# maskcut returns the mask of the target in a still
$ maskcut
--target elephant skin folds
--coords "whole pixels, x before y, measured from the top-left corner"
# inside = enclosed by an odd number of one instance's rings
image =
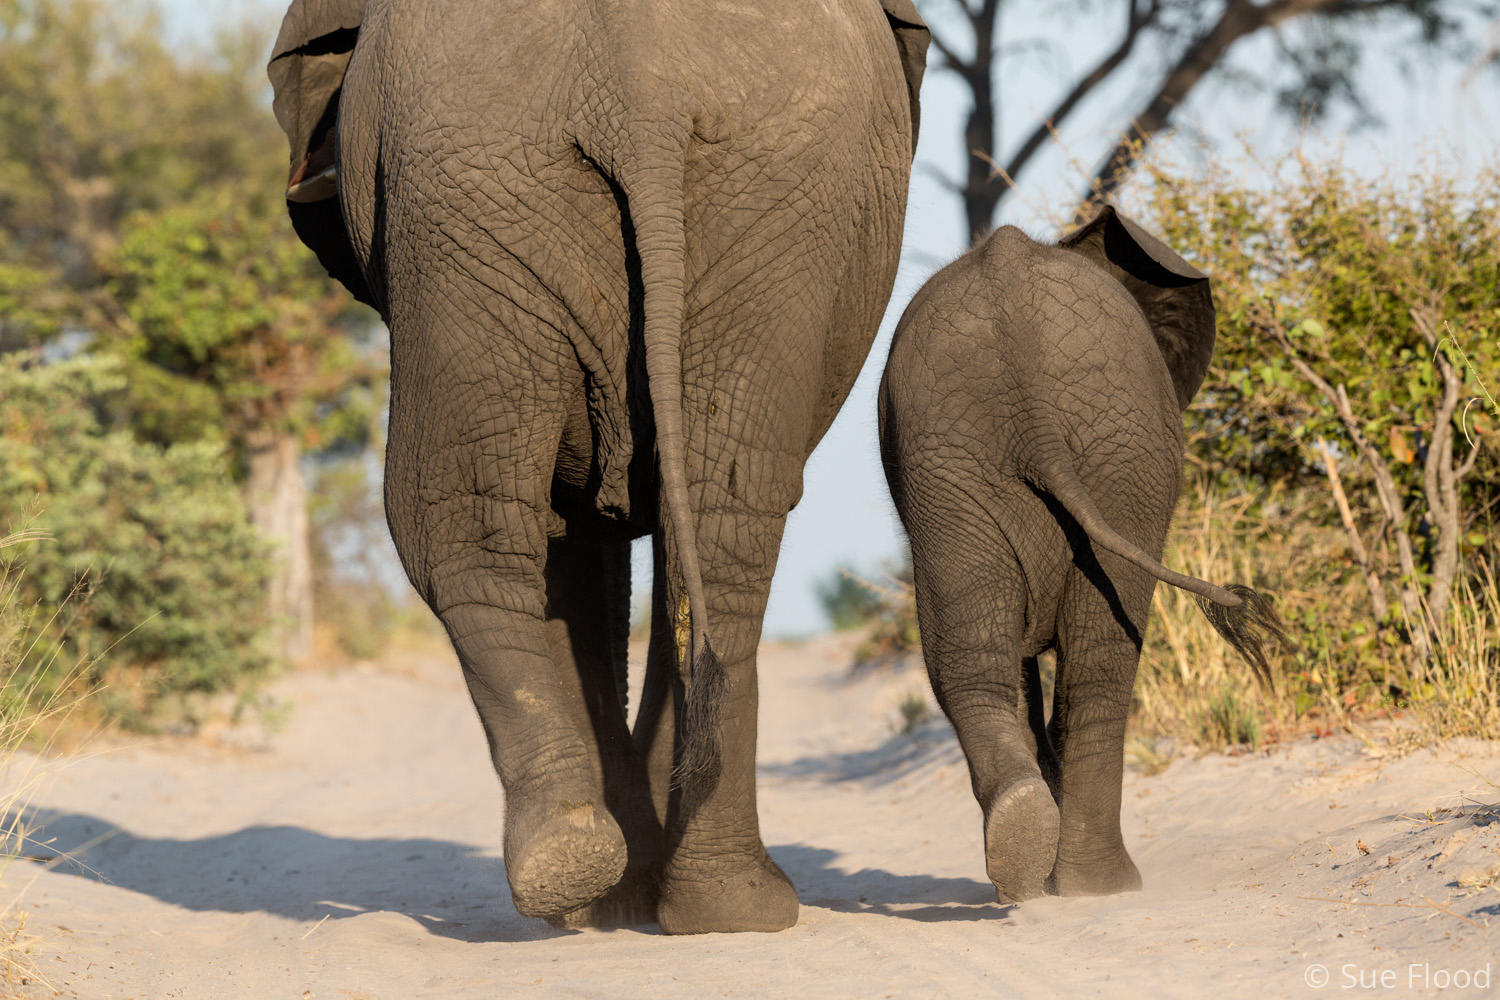
[[[1119,832],[1125,723],[1153,589],[1158,580],[1195,592],[1219,634],[1264,672],[1260,640],[1281,632],[1265,598],[1238,584],[1222,586],[1176,573],[1159,562],[1181,483],[1182,411],[1199,387],[1212,354],[1216,324],[1208,278],[1109,206],[1059,245],[1042,245],[1006,226],[933,277],[915,296],[898,325],[880,392],[881,451],[886,474],[912,549],[918,617],[931,684],[965,751],[975,796],[984,812],[987,868],[1001,900],[1018,901],[1041,894],[1100,895],[1139,889],[1142,881]],[[1057,652],[1050,716],[1044,705],[1037,656]]]
[[[452,638],[507,799],[505,848],[516,909],[565,927],[657,920],[669,933],[785,929],[797,920],[796,892],[763,847],[756,802],[757,640],[786,515],[801,493],[801,469],[852,386],[884,313],[898,259],[927,32],[907,0],[774,0],[742,6],[707,0],[369,0],[335,101],[339,232],[312,240],[306,206],[292,210],[327,266],[379,308],[391,332],[391,402],[385,485],[387,518],[406,573]],[[628,542],[653,537],[652,641],[639,714],[628,729],[623,696],[630,593]]]

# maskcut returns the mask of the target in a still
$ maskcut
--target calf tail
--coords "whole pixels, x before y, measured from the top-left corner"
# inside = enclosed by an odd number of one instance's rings
[[[1286,635],[1280,619],[1268,597],[1243,584],[1219,585],[1171,570],[1109,526],[1075,471],[1070,457],[1046,463],[1041,471],[1042,484],[1068,511],[1094,544],[1130,561],[1163,582],[1195,594],[1199,608],[1219,635],[1249,663],[1263,683],[1270,684],[1270,671],[1264,644],[1270,636],[1285,642]]]

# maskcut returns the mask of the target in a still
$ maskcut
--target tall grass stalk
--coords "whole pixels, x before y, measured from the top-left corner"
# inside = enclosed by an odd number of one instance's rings
[[[1477,552],[1461,570],[1428,658],[1403,641],[1399,621],[1379,626],[1342,531],[1318,518],[1319,495],[1307,492],[1224,499],[1205,487],[1190,491],[1162,561],[1172,567],[1207,580],[1247,582],[1272,594],[1297,643],[1270,649],[1272,685],[1260,684],[1251,669],[1221,642],[1187,593],[1159,585],[1136,684],[1133,724],[1139,738],[1170,736],[1187,740],[1202,749],[1278,741],[1311,732],[1356,730],[1372,718],[1400,716],[1408,731],[1429,740],[1458,735],[1500,739],[1500,602],[1495,565]]]
[[[12,862],[22,854],[31,832],[27,824],[30,800],[48,772],[46,752],[55,733],[85,698],[76,682],[91,664],[81,661],[59,678],[53,667],[64,646],[55,633],[61,628],[63,610],[83,597],[77,590],[49,616],[39,621],[36,607],[25,603],[20,596],[25,571],[24,550],[27,544],[48,541],[44,533],[22,529],[0,538],[0,877],[4,876]],[[33,983],[49,985],[28,956],[37,938],[27,933],[21,904],[24,887],[0,894],[0,957],[5,967],[0,996],[20,996],[19,990]]]
[[[1201,483],[1187,498],[1162,561],[1172,568],[1215,583],[1246,582],[1272,595],[1300,645],[1270,647],[1271,686],[1260,684],[1251,667],[1227,647],[1200,612],[1191,594],[1162,585],[1156,589],[1151,621],[1135,687],[1134,726],[1138,735],[1181,737],[1204,749],[1284,739],[1306,729],[1343,728],[1355,703],[1374,711],[1383,695],[1388,655],[1367,625],[1369,599],[1356,574],[1338,570],[1348,563],[1347,543],[1337,529],[1321,527],[1300,516],[1311,498],[1283,491],[1225,499]]]
[[[1414,713],[1431,737],[1470,736],[1488,739],[1500,738],[1500,626],[1500,592],[1494,566],[1486,558],[1478,557],[1472,571],[1461,576],[1448,610],[1446,625],[1430,661],[1413,665],[1411,672],[1411,702]]]

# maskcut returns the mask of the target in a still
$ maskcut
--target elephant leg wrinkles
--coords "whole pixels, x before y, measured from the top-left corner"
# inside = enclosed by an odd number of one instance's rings
[[[614,926],[654,921],[659,876],[665,848],[664,830],[652,804],[645,762],[631,738],[620,684],[625,666],[629,628],[630,588],[629,544],[621,542],[601,544],[564,537],[549,540],[547,564],[547,634],[552,660],[572,706],[576,724],[583,733],[591,733],[598,748],[606,807],[624,832],[628,859],[622,879],[600,899],[564,915],[549,918],[557,927]]]
[[[729,687],[719,722],[722,770],[710,793],[696,801],[682,791],[670,796],[668,814],[671,851],[663,875],[658,921],[668,933],[775,931],[794,925],[798,916],[798,900],[790,881],[767,853],[760,834],[755,779],[758,694],[756,654],[786,514],[753,510],[726,493],[709,488],[694,506],[699,512],[698,544],[703,557],[705,594],[717,652],[728,674]],[[668,578],[665,594],[668,608],[677,608],[682,592],[681,582]],[[680,682],[674,682],[674,700],[680,713],[683,695]],[[659,561],[657,572],[666,576]]]
[[[1081,558],[1082,566],[1071,569],[1059,614],[1057,667],[1049,734],[1060,763],[1055,787],[1062,822],[1056,865],[1048,881],[1048,891],[1061,895],[1100,895],[1141,889],[1141,877],[1124,844],[1120,824],[1125,732],[1135,674],[1155,580],[1140,569],[1111,554],[1101,553],[1096,561]]]
[[[519,912],[553,918],[594,901],[619,880],[628,860],[625,838],[609,807],[601,758],[577,664],[557,657],[563,626],[548,621],[549,535],[557,535],[563,522],[550,508],[550,487],[567,408],[559,350],[548,344],[523,348],[506,345],[503,335],[484,353],[453,329],[473,329],[482,321],[462,313],[470,297],[455,296],[393,319],[392,409],[387,478],[387,512],[398,551],[413,583],[440,617],[455,647],[505,793],[504,851],[512,895]],[[608,662],[590,668],[602,676],[591,688],[613,688]],[[521,405],[504,388],[511,383],[534,387]],[[576,650],[589,663],[608,658],[608,650]],[[476,359],[494,375],[475,379]],[[428,391],[433,382],[450,386],[442,397]],[[573,600],[557,594],[564,619]],[[462,421],[441,419],[458,412]]]
[[[911,534],[925,657],[935,694],[956,731],[969,766],[973,792],[983,811],[987,870],[1001,902],[1018,902],[1041,894],[1056,857],[1059,817],[1041,762],[1051,756],[1042,719],[1040,680],[1033,651],[1026,648],[1027,587],[1025,573],[1004,533],[989,518],[978,519],[952,507],[955,492],[918,474],[906,479],[914,495],[927,494],[928,521]],[[925,558],[935,542],[944,557]],[[975,494],[986,495],[976,483]]]

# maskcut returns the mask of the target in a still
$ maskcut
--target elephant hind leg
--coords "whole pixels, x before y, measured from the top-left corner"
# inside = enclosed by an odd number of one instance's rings
[[[796,890],[763,846],[757,811],[755,776],[758,703],[757,647],[786,515],[753,510],[729,497],[706,490],[715,502],[700,502],[699,547],[715,647],[730,679],[719,721],[722,771],[710,791],[695,793],[691,786],[676,789],[667,798],[672,851],[664,870],[658,919],[663,931],[674,934],[783,930],[795,924],[800,910]],[[672,569],[672,536],[659,530],[656,574],[667,582],[663,594],[666,609],[679,608],[684,588]],[[656,722],[653,749],[662,749],[662,738],[672,738],[674,759],[682,759],[679,714],[671,726]],[[683,711],[682,685],[672,669],[672,699],[661,707]],[[675,640],[666,628],[661,638],[675,664]]]
[[[550,919],[591,903],[619,881],[627,865],[627,848],[623,833],[607,807],[597,747],[589,734],[578,726],[573,684],[566,684],[550,658],[544,626],[539,616],[501,606],[468,603],[445,609],[440,615],[455,645],[505,793],[504,856],[513,902],[523,915]]]
[[[1060,819],[1039,762],[1046,737],[1041,730],[1041,701],[1035,661],[1022,657],[1028,582],[1008,541],[994,524],[964,512],[914,500],[907,509],[922,511],[922,521],[908,524],[916,570],[919,620],[929,676],[940,705],[953,724],[968,763],[973,791],[983,813],[987,870],[1001,902],[1012,903],[1042,895],[1056,856]],[[933,491],[934,498],[955,493]]]
[[[1046,879],[1054,867],[1061,821],[1055,800],[1058,766],[1047,735],[1039,665],[1036,657],[1028,657],[1022,662],[1023,706],[1028,722],[1023,732],[1030,736],[1030,744],[1042,776],[1022,776],[992,798],[985,813],[986,869],[1001,902],[1018,902],[1044,894]]]
[[[1055,863],[1059,831],[1059,813],[1047,783],[1041,777],[1024,777],[1015,781],[991,801],[985,813],[986,872],[997,891],[997,900],[1003,904],[1016,903],[1045,894],[1045,882]]]
[[[654,808],[644,754],[639,751],[627,728],[624,681],[630,620],[630,548],[628,543],[595,544],[556,537],[549,542],[547,568],[547,634],[554,664],[570,693],[580,729],[592,732],[599,751],[606,806],[623,831],[628,854],[622,878],[601,898],[575,911],[548,918],[553,925],[566,928],[623,926],[655,922],[661,869],[667,849],[663,825]]]
[[[484,399],[472,409],[492,415],[489,433],[481,436],[466,424],[457,427],[468,439],[431,441],[419,437],[420,423],[397,417],[403,411],[393,402],[387,505],[397,547],[412,579],[444,625],[455,648],[505,794],[504,854],[513,902],[522,915],[549,918],[580,908],[602,895],[620,879],[628,858],[625,837],[607,805],[598,744],[582,702],[578,673],[572,663],[556,663],[548,632],[547,566],[549,555],[549,481],[561,423],[555,410],[524,415]],[[458,485],[441,475],[449,465],[474,471],[471,480]],[[399,463],[430,462],[407,475]],[[397,404],[411,399],[393,391]]]
[[[1120,819],[1125,734],[1133,684],[1155,579],[1116,556],[1105,553],[1097,562],[1070,571],[1058,623],[1058,662],[1049,734],[1059,760],[1057,791],[1062,824],[1056,865],[1047,886],[1058,895],[1103,895],[1141,889],[1141,877],[1123,842]]]

